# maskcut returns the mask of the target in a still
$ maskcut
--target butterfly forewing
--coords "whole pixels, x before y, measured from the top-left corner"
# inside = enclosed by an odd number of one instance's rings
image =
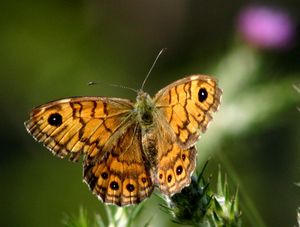
[[[220,88],[218,88],[217,83],[212,77],[201,75],[193,75],[177,81],[160,90],[156,95],[154,99],[156,106],[162,113],[169,125],[172,129],[178,140],[178,141],[183,148],[188,148],[196,142],[202,132],[204,133],[209,123],[212,119],[212,113],[218,109],[222,92]]]
[[[96,97],[84,97],[80,98],[73,98],[54,101],[36,108],[31,112],[30,119],[25,122],[26,129],[37,141],[42,143],[56,155],[60,157],[70,156],[70,159],[76,161],[82,152],[89,154],[90,157],[95,157],[108,140],[129,118],[130,112],[133,107],[132,103],[128,100],[124,99],[112,99]]]

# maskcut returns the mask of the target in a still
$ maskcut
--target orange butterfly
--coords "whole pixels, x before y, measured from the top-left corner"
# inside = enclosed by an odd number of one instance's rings
[[[83,166],[84,172],[84,180],[95,195],[104,202],[122,206],[136,204],[149,197],[156,186],[165,195],[170,196],[181,191],[183,187],[189,186],[196,163],[196,151],[195,144],[199,137],[206,129],[212,118],[212,113],[218,109],[222,92],[217,83],[212,77],[203,75],[193,75],[177,81],[160,90],[153,99],[143,91],[139,91],[135,103],[126,99],[102,97],[81,97],[64,99],[47,103],[32,110],[29,120],[25,122],[26,129],[37,141],[42,143],[55,155],[62,158],[67,157],[73,161],[77,161],[83,153],[84,157]]]

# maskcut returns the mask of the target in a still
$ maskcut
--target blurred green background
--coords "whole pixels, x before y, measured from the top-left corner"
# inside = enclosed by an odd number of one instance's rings
[[[217,175],[217,165],[221,164],[223,173],[227,173],[232,191],[238,186],[244,226],[296,226],[296,210],[300,203],[300,188],[294,184],[300,181],[300,112],[296,108],[300,106],[300,94],[292,86],[300,84],[300,52],[298,27],[300,2],[295,0],[281,1],[263,1],[264,5],[277,7],[291,16],[295,29],[294,37],[288,48],[265,48],[254,45],[243,39],[237,27],[238,14],[250,3],[246,1],[164,1],[72,1],[68,0],[54,1],[13,1],[2,2],[0,18],[0,71],[1,115],[0,202],[0,226],[62,226],[63,214],[77,214],[80,206],[84,207],[92,218],[94,214],[103,212],[103,204],[94,197],[82,181],[82,166],[55,157],[28,135],[23,125],[33,107],[55,99],[72,96],[111,96],[135,99],[135,94],[128,90],[111,87],[107,83],[118,84],[135,88],[139,88],[159,50],[163,48],[168,48],[156,65],[145,87],[152,96],[160,88],[184,76],[197,73],[213,75],[218,79],[224,92],[221,107],[208,131],[198,142],[198,169],[211,156],[207,174]],[[159,198],[154,195],[145,201],[142,215],[147,217],[154,216],[151,226],[176,226],[165,213],[158,208]],[[96,86],[86,86],[89,81],[103,82]],[[135,223],[143,223],[143,217]]]

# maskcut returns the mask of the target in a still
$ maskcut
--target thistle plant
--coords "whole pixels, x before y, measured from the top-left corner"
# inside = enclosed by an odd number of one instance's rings
[[[210,177],[207,181],[204,177],[203,174],[208,162],[206,162],[200,174],[192,178],[192,181],[189,187],[184,188],[181,193],[176,194],[169,199],[166,199],[167,206],[163,206],[164,210],[171,214],[174,222],[182,224],[187,224],[195,226],[241,226],[241,211],[239,210],[237,192],[232,196],[230,196],[229,189],[226,176],[223,184],[221,177],[221,173],[220,168],[218,175],[217,192],[214,193],[210,185]]]
[[[210,223],[214,226],[241,226],[241,211],[239,210],[238,201],[238,190],[236,190],[236,193],[232,196],[230,196],[228,184],[227,180],[227,176],[225,174],[225,179],[223,184],[221,177],[222,175],[220,169],[219,170],[218,177],[217,192],[214,196],[214,198],[212,202],[213,203],[210,211],[211,213],[208,217]]]

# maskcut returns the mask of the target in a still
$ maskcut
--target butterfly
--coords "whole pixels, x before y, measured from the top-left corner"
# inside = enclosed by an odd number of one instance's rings
[[[83,177],[89,188],[99,199],[106,203],[122,206],[130,205],[139,203],[150,196],[154,188],[158,188],[161,193],[169,197],[178,192],[191,183],[191,176],[195,168],[197,151],[195,145],[201,134],[205,132],[212,117],[212,113],[218,110],[222,91],[218,86],[216,80],[209,76],[203,75],[191,75],[170,84],[156,93],[153,98],[141,89],[137,94],[136,103],[127,99],[104,97],[80,97],[68,98],[50,102],[35,108],[31,111],[29,120],[25,122],[26,129],[37,141],[42,143],[56,156],[63,158],[67,157],[72,161],[77,162],[83,155]]]

